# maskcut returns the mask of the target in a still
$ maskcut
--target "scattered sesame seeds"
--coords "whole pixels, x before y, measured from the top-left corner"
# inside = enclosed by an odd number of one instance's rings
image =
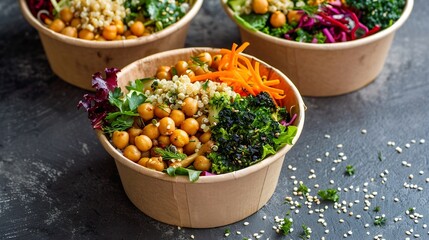
[[[398,147],[395,148],[395,149],[398,153],[402,153],[402,148]]]

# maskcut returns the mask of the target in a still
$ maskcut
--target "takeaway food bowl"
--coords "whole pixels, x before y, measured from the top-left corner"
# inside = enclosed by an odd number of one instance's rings
[[[303,96],[312,96],[316,97],[333,96],[349,93],[359,89],[374,81],[382,70],[394,37],[395,33],[404,23],[408,18],[412,10],[413,4],[413,0],[407,0],[407,2],[402,15],[393,25],[386,29],[364,38],[352,41],[326,44],[303,43],[274,37],[263,33],[250,30],[239,23],[234,17],[234,13],[227,5],[225,0],[220,1],[226,13],[238,26],[242,41],[251,43],[246,52],[270,64],[281,71],[292,80]]]
[[[275,154],[254,165],[238,171],[214,176],[201,176],[197,182],[191,183],[187,176],[181,176],[171,177],[165,173],[152,170],[141,166],[124,157],[122,153],[114,147],[102,131],[96,130],[97,135],[105,150],[114,158],[124,189],[131,202],[145,214],[159,221],[176,226],[196,228],[206,228],[222,226],[244,219],[257,211],[268,202],[275,190],[286,153],[291,149],[293,145],[286,145]],[[204,48],[184,48],[155,54],[136,61],[122,69],[118,76],[118,84],[124,91],[129,82],[146,77],[154,76],[159,65],[173,65],[179,60],[187,59],[201,52],[219,53],[220,49]],[[297,141],[303,128],[304,120],[304,104],[300,94],[295,86],[283,73],[254,57],[244,54],[248,59],[261,62],[260,73],[280,80],[280,87],[285,90],[286,97],[283,101],[285,106],[290,110],[291,114],[298,114],[293,125],[297,126],[297,133],[292,143]]]
[[[102,71],[104,68],[113,66],[121,68],[134,61],[141,58],[155,53],[184,47],[187,33],[191,20],[195,17],[202,5],[203,0],[196,0],[186,15],[177,22],[161,31],[155,33],[148,36],[133,39],[113,41],[91,41],[69,37],[53,31],[45,26],[32,15],[25,0],[19,0],[22,13],[25,18],[38,32],[52,71],[63,80],[78,87],[89,90],[93,90],[91,82],[91,75],[95,72]]]

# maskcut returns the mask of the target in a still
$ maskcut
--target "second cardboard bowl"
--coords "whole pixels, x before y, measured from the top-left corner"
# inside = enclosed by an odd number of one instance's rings
[[[92,41],[69,37],[53,31],[48,28],[35,18],[31,13],[25,0],[19,0],[22,13],[25,18],[38,32],[52,71],[63,80],[78,87],[88,90],[93,90],[91,82],[91,77],[94,72],[102,71],[107,67],[112,67],[121,68],[134,61],[141,58],[155,53],[184,47],[188,29],[192,19],[196,16],[204,0],[195,0],[187,14],[177,22],[168,27],[163,30],[150,35],[134,39],[111,41]]]
[[[352,92],[357,90],[371,83],[379,75],[382,70],[394,37],[395,33],[404,23],[410,15],[413,5],[413,0],[407,0],[406,5],[401,17],[390,27],[375,34],[361,39],[346,42],[319,44],[298,42],[275,37],[263,33],[258,31],[253,31],[241,25],[234,17],[234,13],[227,5],[225,0],[220,0],[223,7],[228,16],[238,25],[242,41],[251,43],[246,52],[263,60],[280,70],[292,80],[303,96],[323,97],[328,96],[335,96]]]
[[[105,150],[114,158],[125,192],[133,204],[145,214],[159,221],[176,226],[195,228],[203,228],[218,227],[239,221],[253,214],[266,204],[273,194],[275,190],[286,154],[294,145],[288,145],[280,149],[277,153],[254,165],[235,172],[213,176],[201,176],[197,182],[191,183],[187,177],[183,176],[172,177],[160,172],[143,167],[125,158],[119,150],[115,149],[103,133],[97,129],[97,135]],[[161,65],[174,65],[177,61],[187,59],[201,52],[219,53],[220,49],[206,48],[185,48],[156,54],[134,62],[122,69],[118,76],[118,84],[124,91],[126,86],[131,81],[145,77],[150,77],[155,75],[157,67]],[[304,123],[304,104],[300,94],[292,82],[280,71],[251,56],[244,55],[253,61],[261,62],[261,74],[281,81],[280,86],[285,92],[287,97],[283,100],[285,105],[290,112],[298,116],[293,125],[297,126],[298,130],[293,142],[295,144],[301,133]]]

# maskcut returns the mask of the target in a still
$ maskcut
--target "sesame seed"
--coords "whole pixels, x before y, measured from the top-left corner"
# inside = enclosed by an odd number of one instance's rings
[[[249,222],[245,222],[243,223],[245,226],[249,225]]]
[[[367,130],[366,129],[362,129],[361,132],[362,134],[366,134],[367,132]]]
[[[327,139],[329,139],[331,136],[327,134],[326,134],[323,136]]]
[[[420,144],[424,144],[425,143],[425,139],[421,139],[419,142]]]
[[[193,235],[190,236],[192,240],[193,239],[196,237]]]
[[[402,148],[398,147],[395,148],[395,149],[398,153],[402,153]]]
[[[334,184],[334,180],[331,179],[329,182],[330,184]]]

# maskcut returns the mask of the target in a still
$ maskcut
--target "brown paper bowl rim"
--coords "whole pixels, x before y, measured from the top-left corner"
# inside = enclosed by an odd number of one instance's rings
[[[280,158],[284,158],[286,153],[290,150],[297,141],[301,134],[304,125],[305,115],[305,105],[301,96],[298,90],[291,80],[280,71],[261,60],[253,56],[242,54],[245,56],[260,62],[261,64],[274,71],[283,79],[292,90],[297,100],[299,114],[293,125],[297,127],[297,132],[293,140],[293,145],[287,145],[282,148],[275,154],[270,156],[258,163],[240,170],[223,174],[211,176],[202,176],[193,184],[199,184],[229,181],[248,175],[270,165],[273,162]],[[158,179],[162,181],[184,183],[190,183],[190,182],[187,176],[178,176],[172,177],[165,173],[156,171],[139,165],[136,163],[131,161],[123,156],[122,153],[113,146],[101,130],[95,130],[97,137],[106,151],[114,158],[116,162],[125,166],[139,173]],[[119,80],[121,72],[125,72],[129,69],[133,68],[138,62],[150,58],[160,58],[184,51],[194,50],[209,51],[215,51],[221,49],[211,48],[184,48],[180,49],[176,49],[154,54],[134,62],[124,67],[118,75]]]
[[[87,40],[66,36],[62,34],[54,32],[45,26],[33,16],[28,7],[26,0],[19,0],[20,7],[23,15],[29,24],[36,28],[39,33],[42,33],[52,38],[65,43],[81,47],[104,49],[105,48],[123,48],[146,44],[148,44],[157,40],[168,36],[175,33],[179,29],[183,27],[191,21],[196,15],[199,11],[202,5],[203,0],[196,0],[187,13],[180,20],[164,29],[160,31],[147,36],[141,37],[135,39],[131,39],[110,41],[101,41]]]
[[[332,50],[347,49],[362,46],[386,37],[388,35],[392,34],[402,26],[406,21],[409,17],[412,11],[414,3],[414,0],[407,0],[403,12],[401,16],[393,25],[374,34],[366,37],[351,41],[344,42],[328,43],[321,44],[309,43],[305,43],[288,40],[271,36],[267,34],[262,33],[259,31],[253,31],[247,28],[242,26],[234,17],[234,13],[227,5],[225,0],[220,0],[221,4],[223,8],[227,14],[235,23],[241,30],[245,31],[254,36],[261,39],[274,44],[283,46],[288,47],[305,49],[314,50]]]

